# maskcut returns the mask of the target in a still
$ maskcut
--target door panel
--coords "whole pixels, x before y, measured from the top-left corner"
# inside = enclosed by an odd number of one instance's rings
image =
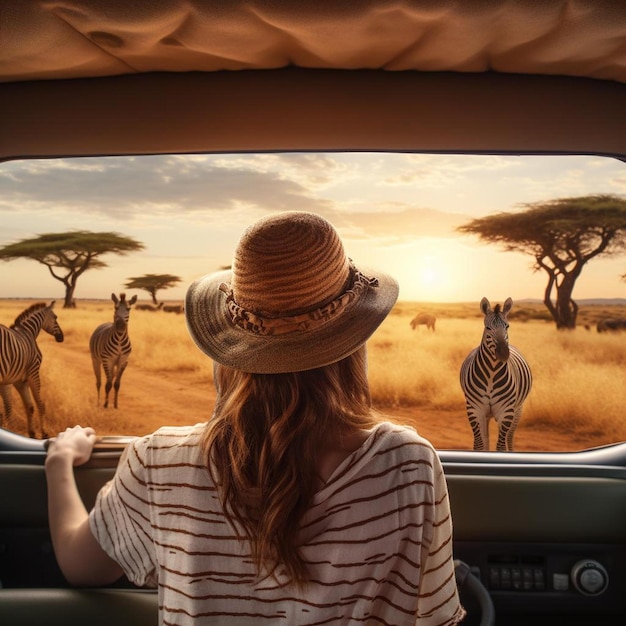
[[[467,562],[490,590],[500,624],[520,624],[531,617],[536,624],[550,623],[554,616],[566,617],[572,623],[588,623],[592,615],[594,625],[623,623],[626,611],[622,596],[626,583],[626,443],[597,452],[550,455],[440,452],[448,480],[454,526],[455,556]],[[44,614],[63,614],[67,604],[100,606],[108,596],[78,594],[69,590],[56,564],[48,531],[43,444],[34,450],[0,451],[0,539],[0,614],[31,611],[33,604],[45,604]],[[88,465],[76,469],[77,484],[87,508],[91,507],[101,486],[113,476],[124,442],[109,444],[98,447]],[[599,596],[585,596],[574,588],[569,573],[579,561],[598,562],[610,579],[607,590]],[[114,586],[121,595],[110,607],[114,612],[134,602],[128,581],[122,580]],[[156,606],[156,598],[139,594],[137,611],[141,613]]]

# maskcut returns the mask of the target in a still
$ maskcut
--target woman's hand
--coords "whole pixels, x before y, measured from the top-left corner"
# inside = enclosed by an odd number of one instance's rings
[[[78,466],[88,462],[96,440],[96,435],[94,429],[90,427],[82,427],[78,425],[67,429],[48,441],[48,458],[58,455],[68,456],[72,461],[72,466]]]

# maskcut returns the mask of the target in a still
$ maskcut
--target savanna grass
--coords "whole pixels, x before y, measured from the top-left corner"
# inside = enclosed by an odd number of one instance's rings
[[[524,318],[512,319],[509,331],[510,342],[521,350],[531,367],[534,379],[533,389],[524,407],[523,418],[525,426],[548,426],[581,438],[590,433],[602,433],[607,442],[626,440],[626,387],[624,377],[626,366],[626,334],[597,333],[594,326],[588,331],[582,325],[574,332],[558,332],[553,323],[545,320],[545,308],[541,305],[524,305]],[[464,410],[465,401],[459,383],[459,370],[464,357],[481,342],[483,324],[478,304],[419,304],[402,302],[398,304],[368,343],[372,397],[376,405],[383,408],[412,407],[439,411]],[[42,337],[39,343],[45,358],[42,367],[43,392],[49,416],[49,431],[54,432],[67,424],[84,422],[86,414],[94,427],[120,433],[141,431],[142,417],[127,411],[111,412],[96,405],[94,380],[88,353],[89,337],[97,325],[113,319],[113,304],[109,301],[79,301],[79,308],[66,310],[56,305],[60,323],[65,333],[65,346],[75,355],[82,354],[81,367],[89,370],[88,390],[77,390],[64,367],[64,354],[50,337]],[[213,363],[194,346],[187,332],[184,315],[133,310],[131,314],[130,331],[133,347],[132,366],[154,378],[181,376],[181,385],[211,385]],[[33,301],[0,300],[0,323],[7,325]],[[410,321],[418,310],[435,313],[438,318],[434,334],[423,326],[412,331]],[[14,406],[18,415],[8,427],[20,432],[23,428],[22,407],[14,393]],[[626,311],[603,306],[601,315],[626,317]],[[122,394],[129,394],[133,391],[122,384]],[[585,312],[589,321],[599,312]]]

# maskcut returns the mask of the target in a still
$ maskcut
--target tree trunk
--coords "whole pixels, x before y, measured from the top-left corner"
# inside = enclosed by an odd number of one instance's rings
[[[568,274],[561,284],[557,285],[556,292],[557,290],[556,311],[557,315],[556,322],[558,330],[568,330],[575,329],[578,311],[578,305],[572,298],[572,293],[575,282],[575,278]]]
[[[556,308],[552,302],[552,290],[554,286],[556,279],[553,269],[546,265],[540,263],[541,267],[545,269],[548,274],[549,280],[544,292],[544,299],[543,301],[555,322],[558,322],[558,314]]]
[[[578,305],[572,298],[572,294],[576,281],[580,274],[583,264],[578,264],[569,272],[565,273],[563,267],[558,269],[545,263],[539,258],[537,260],[538,266],[545,270],[548,275],[548,282],[544,292],[544,303],[556,324],[557,330],[571,330],[576,328],[576,324],[578,312]],[[552,290],[556,288],[556,303],[552,301]],[[559,273],[562,278],[559,283]]]
[[[65,286],[66,287],[64,303],[63,308],[76,308],[75,298],[74,300],[75,285],[66,283]]]

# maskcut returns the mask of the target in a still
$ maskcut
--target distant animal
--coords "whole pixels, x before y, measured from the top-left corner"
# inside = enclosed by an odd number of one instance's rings
[[[523,404],[532,388],[532,374],[528,364],[520,352],[508,342],[508,331],[509,325],[507,317],[512,307],[512,298],[507,298],[501,310],[498,303],[492,311],[488,298],[482,298],[480,305],[484,318],[484,329],[481,344],[469,353],[462,364],[460,372],[460,383],[465,396],[467,413],[474,439],[474,450],[489,450],[489,420],[493,417],[498,427],[497,451],[512,451],[514,434],[520,420]]]
[[[168,312],[179,314],[183,313],[184,309],[183,305],[166,305],[163,307],[163,311]]]
[[[95,374],[98,403],[100,403],[101,374],[103,370],[106,378],[104,408],[108,408],[109,396],[112,386],[114,389],[114,408],[118,408],[118,396],[122,376],[127,366],[132,347],[128,332],[128,324],[132,305],[136,303],[137,295],[127,301],[123,292],[118,298],[113,292],[111,298],[114,304],[113,322],[104,323],[98,326],[91,335],[89,345],[93,368]]]
[[[615,331],[626,330],[626,319],[619,318],[615,318],[611,319],[608,318],[600,320],[597,324],[597,332],[608,332]]]
[[[47,437],[45,430],[45,405],[41,396],[40,368],[43,357],[36,341],[40,331],[43,330],[53,336],[57,342],[63,342],[64,335],[53,309],[55,300],[48,305],[40,303],[32,304],[18,316],[10,328],[0,324],[0,396],[2,396],[6,418],[10,419],[12,415],[11,384],[16,388],[20,395],[26,412],[28,433],[31,438],[37,437],[34,422],[34,409],[33,398],[37,406],[39,417],[39,431],[42,437]],[[2,419],[0,415],[0,426],[2,426]]]
[[[162,302],[157,305],[145,304],[138,304],[135,306],[136,310],[142,310],[146,311],[155,312],[159,310],[163,307],[163,302]]]
[[[410,323],[412,329],[414,330],[421,325],[425,325],[426,327],[434,332],[435,330],[436,318],[434,315],[425,313],[420,313],[413,318]]]

